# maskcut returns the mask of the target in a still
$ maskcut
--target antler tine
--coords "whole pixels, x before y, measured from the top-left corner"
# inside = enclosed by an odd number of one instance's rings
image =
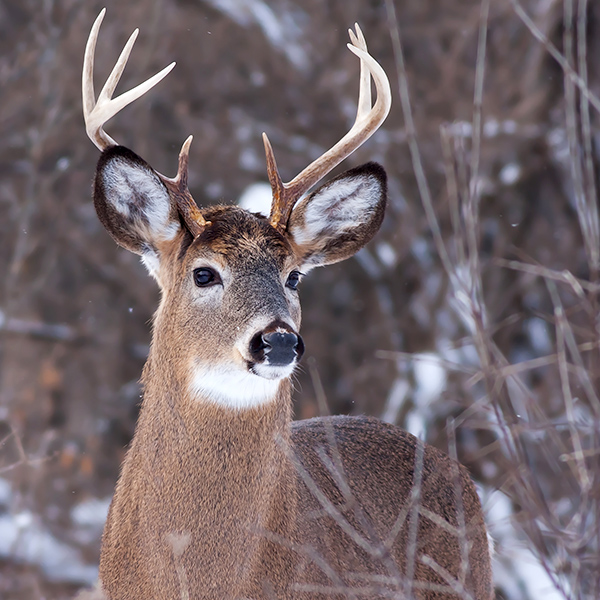
[[[360,28],[356,24],[356,34],[350,30],[351,43],[347,47],[360,58],[361,66],[359,97],[356,120],[349,132],[335,145],[312,163],[288,183],[283,183],[279,174],[273,152],[267,136],[263,133],[269,178],[273,192],[273,200],[270,221],[274,228],[285,230],[294,205],[302,195],[366,141],[381,125],[387,116],[391,106],[391,91],[389,81],[383,69],[368,53],[366,43]],[[376,103],[371,107],[371,77],[375,84],[377,95]]]
[[[167,75],[176,66],[174,62],[146,81],[112,100],[112,95],[121,77],[138,34],[137,28],[130,37],[100,94],[96,102],[95,98],[93,80],[94,56],[100,27],[107,10],[103,8],[94,23],[86,45],[82,78],[82,94],[85,124],[88,137],[101,151],[118,143],[104,131],[103,125],[125,107],[146,93]]]
[[[360,73],[359,96],[356,121],[370,111],[372,105],[371,100],[371,90],[370,73],[363,60],[360,60]],[[356,34],[350,28],[348,31],[352,45],[361,49],[366,52],[368,52],[366,41],[358,23],[355,22]]]
[[[157,173],[169,191],[171,196],[175,201],[179,213],[193,237],[196,238],[203,230],[205,226],[210,225],[210,221],[206,221],[188,189],[188,174],[189,152],[193,137],[190,135],[183,144],[179,155],[178,166],[178,171],[175,178],[169,178],[159,173]]]

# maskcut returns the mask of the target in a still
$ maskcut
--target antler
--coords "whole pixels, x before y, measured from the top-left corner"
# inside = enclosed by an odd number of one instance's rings
[[[175,61],[141,84],[117,97],[112,96],[122,75],[139,32],[138,28],[132,33],[99,95],[96,101],[93,80],[94,57],[100,27],[107,9],[102,9],[93,25],[86,45],[82,77],[82,89],[83,109],[87,135],[101,151],[119,144],[103,130],[103,125],[125,107],[143,95],[164,78],[175,67]],[[169,178],[157,172],[159,176],[175,200],[179,212],[190,232],[196,237],[209,222],[204,220],[187,187],[189,150],[193,137],[189,136],[182,146],[179,157],[178,172],[176,178]]]
[[[103,125],[125,107],[146,93],[167,75],[175,67],[175,61],[146,81],[129,91],[114,99],[112,96],[124,70],[134,44],[139,33],[139,28],[132,33],[110,75],[101,91],[97,101],[95,99],[93,79],[94,55],[100,27],[106,12],[104,7],[98,16],[93,25],[86,45],[82,78],[82,91],[84,115],[88,137],[101,150],[117,145],[116,141],[103,131]]]
[[[265,148],[268,174],[273,193],[273,200],[270,218],[272,226],[284,232],[294,206],[301,196],[365,142],[380,126],[388,115],[391,104],[391,92],[388,79],[383,69],[368,53],[366,42],[359,25],[355,23],[356,33],[349,29],[351,43],[347,46],[361,61],[359,96],[356,120],[351,129],[339,142],[308,166],[290,182],[284,183],[280,177],[271,145],[265,133],[263,137]],[[377,93],[375,105],[371,107],[371,78],[373,78]]]
[[[206,221],[202,215],[188,188],[188,173],[189,151],[193,138],[194,137],[190,135],[183,144],[179,155],[178,166],[178,172],[176,178],[168,178],[159,173],[157,173],[170,192],[171,197],[175,199],[179,214],[184,221],[188,229],[194,238],[200,234],[205,226],[210,225],[211,221]]]

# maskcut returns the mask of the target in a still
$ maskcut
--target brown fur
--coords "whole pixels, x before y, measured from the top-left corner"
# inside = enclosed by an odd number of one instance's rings
[[[149,394],[115,494],[103,540],[101,579],[110,598],[180,598],[182,590],[177,560],[183,569],[190,598],[275,598],[345,598],[347,590],[368,590],[367,598],[384,597],[384,590],[397,590],[405,575],[411,522],[419,520],[414,557],[415,597],[435,599],[453,596],[421,588],[425,582],[448,586],[446,582],[421,562],[420,556],[427,555],[454,578],[461,572],[460,517],[466,522],[464,543],[471,544],[463,587],[476,599],[487,600],[492,596],[487,540],[478,497],[465,469],[431,446],[424,447],[419,505],[432,512],[450,525],[450,532],[440,528],[426,516],[413,514],[409,501],[414,482],[417,440],[406,432],[373,419],[341,417],[295,423],[290,427],[289,385],[285,386],[276,403],[260,410],[240,414],[212,406],[167,406]],[[190,535],[189,543],[180,557],[175,559],[170,534]],[[407,508],[409,514],[382,557],[376,555]],[[322,459],[322,450],[331,459],[348,490],[343,490]],[[344,531],[327,511],[333,508],[356,534]],[[392,584],[369,583],[366,574],[392,577]],[[322,594],[294,589],[298,585],[329,591]],[[353,537],[366,538],[368,549],[358,548]],[[462,492],[462,508],[457,504],[458,491]],[[318,498],[317,492],[323,493],[330,505]],[[333,452],[329,438],[336,439]],[[303,467],[299,475],[295,460]]]
[[[297,293],[284,284],[291,271],[336,261],[353,253],[371,239],[380,224],[385,204],[385,177],[380,167],[363,167],[337,179],[349,183],[367,181],[373,209],[336,229],[304,228],[304,232],[319,231],[315,239],[294,240],[293,227],[302,228],[306,203],[290,219],[291,232],[280,234],[265,219],[235,207],[214,207],[203,212],[210,223],[194,241],[182,226],[170,239],[157,225],[170,210],[158,210],[167,196],[154,188],[147,198],[121,184],[122,198],[132,198],[136,210],[123,210],[121,200],[105,193],[103,168],[114,156],[125,165],[129,152],[112,149],[104,154],[97,173],[95,202],[104,223],[118,242],[135,251],[154,253],[162,298],[155,318],[151,352],[143,374],[144,398],[137,428],[119,479],[104,532],[100,568],[101,588],[110,600],[240,599],[245,598],[309,599],[358,597],[383,598],[394,592],[406,598],[438,599],[460,596],[483,600],[491,599],[491,573],[486,533],[479,500],[466,471],[438,450],[421,444],[410,434],[374,419],[339,417],[292,423],[290,381],[282,378],[275,397],[251,408],[238,409],[192,393],[191,380],[202,369],[226,364],[244,373],[248,363],[240,344],[269,323],[280,322],[300,328],[300,308]],[[217,270],[223,282],[205,290],[194,285],[193,270],[203,264]],[[134,178],[150,168],[136,158],[131,162]]]

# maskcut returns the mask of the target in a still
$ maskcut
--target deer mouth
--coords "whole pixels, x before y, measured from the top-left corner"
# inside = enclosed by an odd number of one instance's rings
[[[255,375],[268,380],[280,380],[291,376],[297,364],[297,360],[294,359],[293,361],[287,364],[279,365],[273,365],[266,362],[259,363],[247,362],[249,372]]]

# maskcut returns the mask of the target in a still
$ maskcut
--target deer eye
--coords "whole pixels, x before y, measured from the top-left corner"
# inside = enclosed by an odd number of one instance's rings
[[[195,285],[199,287],[206,287],[214,285],[221,283],[221,279],[217,272],[210,268],[203,267],[205,268],[200,268],[194,269],[193,273],[194,281]]]
[[[289,275],[287,280],[286,283],[286,287],[287,287],[293,290],[296,290],[300,281],[300,278],[302,274],[298,271],[292,271]]]

